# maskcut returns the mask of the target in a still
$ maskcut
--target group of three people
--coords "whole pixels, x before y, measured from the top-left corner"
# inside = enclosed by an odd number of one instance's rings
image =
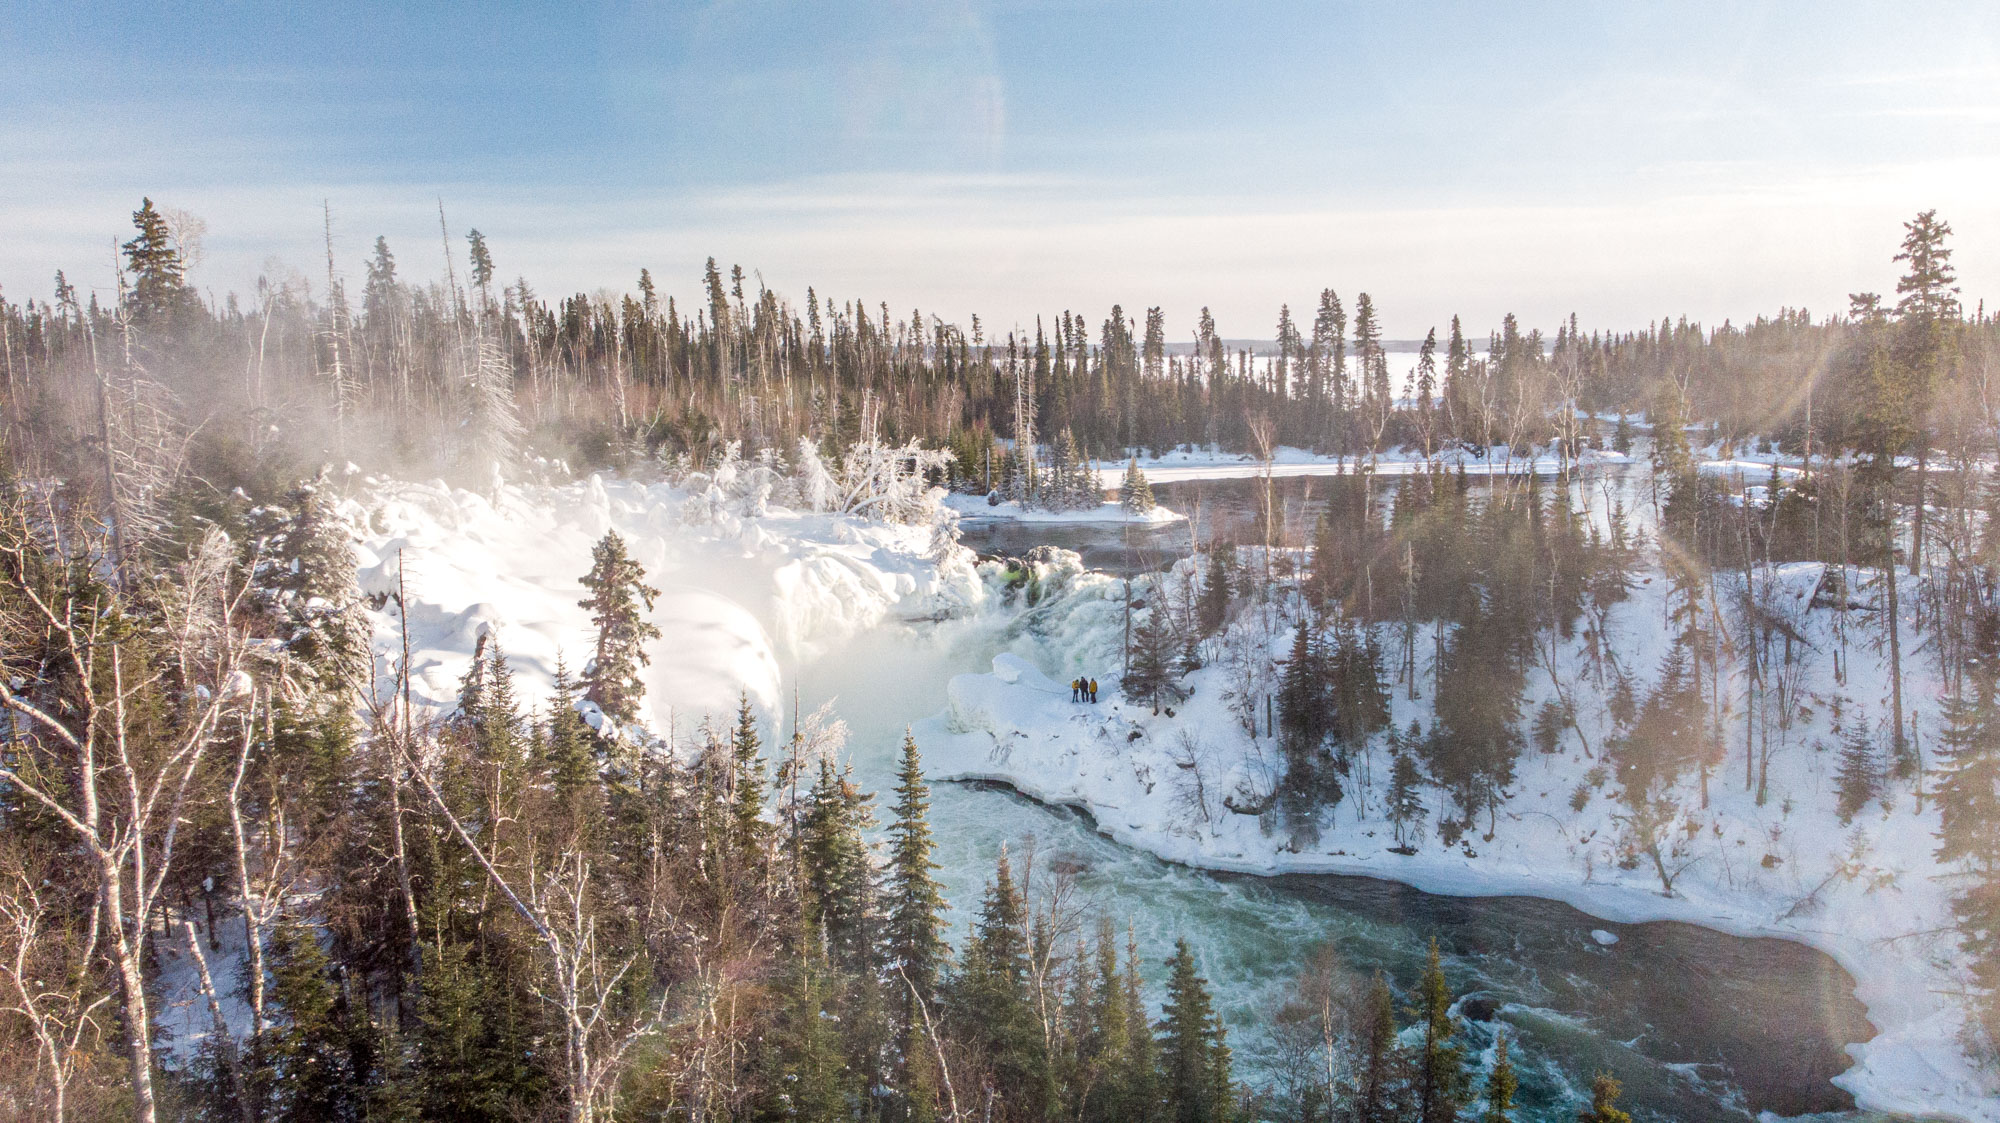
[[[1073,702],[1085,702],[1096,703],[1098,685],[1095,679],[1084,676],[1080,676],[1072,680],[1071,685]]]

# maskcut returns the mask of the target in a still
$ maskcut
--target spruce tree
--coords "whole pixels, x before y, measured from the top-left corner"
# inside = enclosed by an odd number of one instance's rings
[[[1226,544],[1212,542],[1208,552],[1207,565],[1196,607],[1196,615],[1202,635],[1212,635],[1221,629],[1227,619],[1232,584],[1230,572],[1233,549]]]
[[[495,271],[494,263],[484,236],[476,228],[468,231],[469,255],[469,276],[473,287],[479,291],[481,298],[481,313],[491,302],[491,286]]]
[[[1480,1123],[1510,1123],[1510,1115],[1519,1081],[1510,1058],[1510,1040],[1508,1034],[1503,1030],[1496,1033],[1494,1063],[1486,1078],[1484,1098],[1486,1103]]]
[[[297,662],[305,680],[323,699],[337,698],[361,684],[369,657],[370,627],[362,611],[352,536],[340,519],[324,475],[291,488],[280,503],[254,508],[249,515],[251,595],[268,631]]]
[[[648,640],[660,638],[661,631],[642,614],[652,608],[659,591],[645,583],[644,569],[627,554],[625,543],[615,531],[608,531],[593,549],[593,567],[581,582],[592,594],[578,603],[592,612],[592,622],[597,630],[595,654],[584,675],[585,697],[620,724],[636,721],[644,689],[638,670],[651,662],[643,647]]]
[[[1174,1123],[1219,1123],[1233,1116],[1233,1089],[1225,1028],[1213,1008],[1207,985],[1198,971],[1189,944],[1184,938],[1177,940],[1175,954],[1166,961],[1170,973],[1160,1029],[1160,1069],[1164,1092]]]
[[[981,912],[952,984],[951,1009],[958,1039],[972,1046],[992,1081],[991,1089],[1007,1103],[1009,1114],[1017,1118],[1033,1117],[1042,1111],[1047,1060],[1028,991],[1028,951],[1025,906],[1017,889],[1004,847],[983,900]]]
[[[1350,1115],[1354,1123],[1402,1123],[1408,1105],[1407,1065],[1397,1041],[1393,996],[1386,980],[1378,972],[1364,1001],[1358,1034],[1359,1052],[1355,1060],[1354,1090]]]
[[[547,721],[540,739],[537,755],[541,773],[560,794],[567,795],[595,782],[597,775],[590,729],[576,709],[577,694],[563,658],[558,654],[554,674]]]
[[[1621,1092],[1620,1083],[1608,1073],[1600,1073],[1594,1078],[1591,1105],[1578,1113],[1578,1123],[1631,1123],[1631,1115],[1615,1106]]]
[[[1426,965],[1418,983],[1416,1007],[1412,1011],[1423,1031],[1415,1062],[1416,1123],[1456,1123],[1460,1109],[1469,1101],[1469,1082],[1463,1066],[1463,1048],[1453,1042],[1463,1027],[1451,1012],[1452,995],[1442,969],[1438,946],[1434,937],[1430,942]]]
[[[1133,1123],[1155,1123],[1165,1117],[1165,1106],[1159,1066],[1159,1045],[1143,999],[1141,962],[1134,930],[1128,925],[1126,937],[1126,967],[1123,980],[1124,1021],[1129,1035],[1124,1064],[1118,1067],[1114,1076],[1123,1112],[1118,1118]]]
[[[268,962],[271,978],[268,1000],[284,1014],[283,1021],[264,1036],[261,1058],[270,1068],[265,1078],[269,1113],[273,1118],[336,1121],[357,1117],[370,1073],[364,1036],[352,1022],[349,1002],[332,978],[333,965],[310,926],[288,919],[273,931]]]
[[[546,1077],[531,1064],[533,1046],[521,1031],[520,1018],[507,991],[509,980],[489,970],[473,953],[473,944],[447,939],[424,947],[422,983],[417,1000],[417,1097],[425,1118],[499,1123],[528,1114],[545,1091]]]
[[[1420,768],[1409,751],[1397,751],[1391,770],[1391,788],[1385,813],[1392,825],[1398,848],[1413,849],[1413,841],[1421,836],[1421,831],[1412,828],[1421,822],[1426,812],[1421,790],[1423,780]]]
[[[1139,516],[1146,514],[1154,509],[1156,502],[1146,475],[1138,465],[1135,454],[1129,459],[1121,485],[1121,506],[1128,515]]]
[[[171,329],[174,321],[194,298],[185,281],[186,266],[179,249],[175,246],[166,220],[149,197],[142,200],[142,207],[131,215],[136,235],[120,247],[133,278],[133,285],[127,296],[127,308],[134,322],[141,326]]]
[[[1277,705],[1286,765],[1282,783],[1287,804],[1292,810],[1304,813],[1338,802],[1342,795],[1339,777],[1323,749],[1334,728],[1335,713],[1328,689],[1327,663],[1322,640],[1309,617],[1300,618],[1278,690]]]
[[[918,1001],[931,1003],[948,953],[942,934],[945,905],[941,887],[932,873],[940,867],[933,860],[934,843],[928,821],[929,789],[922,775],[920,753],[912,734],[905,730],[890,835],[886,929],[888,965],[908,983],[897,988],[906,1000],[913,988]],[[906,1004],[904,1022],[911,1034],[921,1033],[922,1012]]]
[[[1130,1058],[1132,1027],[1128,1019],[1114,930],[1109,917],[1099,916],[1093,968],[1088,977],[1079,1053],[1081,1060],[1078,1083],[1085,1085],[1077,1116],[1086,1123],[1108,1123],[1133,1117],[1135,1112],[1128,1099],[1123,1077]],[[1083,975],[1079,956],[1079,977]]]
[[[807,901],[828,950],[829,962],[835,970],[852,976],[875,971],[875,894],[874,871],[863,833],[874,822],[867,805],[873,797],[859,791],[845,771],[837,772],[829,759],[822,758],[802,829],[805,837],[801,852]]]
[[[762,859],[770,829],[762,820],[766,790],[765,764],[762,759],[755,715],[748,700],[746,691],[739,694],[739,709],[731,740],[730,798],[733,841],[744,870],[754,869]]]
[[[1164,609],[1157,602],[1159,593],[1155,592],[1155,606],[1148,608],[1133,630],[1127,668],[1120,685],[1125,696],[1135,701],[1150,704],[1154,713],[1158,714],[1163,694],[1171,701],[1180,696],[1176,686],[1176,659]]]
[[[1373,735],[1389,725],[1390,704],[1380,648],[1372,634],[1366,634],[1344,615],[1335,631],[1333,652],[1321,655],[1319,670],[1326,680],[1326,699],[1334,717],[1332,731],[1338,738],[1349,760]]]
[[[803,1123],[834,1123],[852,1118],[857,1097],[850,1094],[851,1080],[845,1061],[838,1019],[833,1012],[835,981],[820,948],[820,937],[808,920],[794,938],[795,949],[781,979],[776,1015],[770,1037],[759,1055],[761,1101],[754,1116],[760,1120],[794,1120]]]
[[[1837,809],[1843,825],[1849,823],[1859,811],[1880,794],[1883,779],[1881,762],[1863,721],[1855,720],[1843,741],[1837,778]]]

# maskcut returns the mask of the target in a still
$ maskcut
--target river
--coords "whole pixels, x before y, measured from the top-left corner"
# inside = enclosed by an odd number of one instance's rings
[[[1157,1003],[1165,958],[1177,936],[1189,939],[1215,989],[1237,1053],[1239,1077],[1255,1080],[1272,1055],[1263,1029],[1313,947],[1330,941],[1349,970],[1386,973],[1400,990],[1414,981],[1427,940],[1436,937],[1475,1052],[1489,1048],[1496,1027],[1508,1027],[1521,1077],[1518,1119],[1540,1123],[1570,1120],[1594,1072],[1611,1070],[1626,1086],[1623,1105],[1643,1120],[1751,1119],[1759,1112],[1860,1122],[1849,1095],[1829,1082],[1850,1063],[1843,1047],[1873,1035],[1847,973],[1822,952],[1789,941],[1735,937],[1680,923],[1608,924],[1558,903],[1524,897],[1450,898],[1372,879],[1325,876],[1257,877],[1215,874],[1169,864],[1106,839],[1080,814],[1044,807],[991,785],[935,785],[932,816],[943,879],[961,939],[1003,844],[1018,858],[1032,852],[1044,885],[1057,867],[1074,875],[1076,898],[1138,936]],[[862,785],[887,794],[904,726],[942,710],[945,685],[953,674],[987,670],[995,647],[991,623],[950,621],[918,630],[898,625],[876,631],[799,669],[793,679],[806,706],[833,699],[851,728],[850,750]],[[1105,568],[1144,568],[1187,547],[1188,527],[1167,528],[1129,555],[1117,529],[988,525],[968,526],[966,544],[984,553],[1016,553],[1041,542],[1076,548]],[[1179,509],[1201,485],[1205,522],[1241,523],[1253,483],[1160,485],[1161,501]],[[1312,480],[1279,482],[1302,513],[1312,506]]]

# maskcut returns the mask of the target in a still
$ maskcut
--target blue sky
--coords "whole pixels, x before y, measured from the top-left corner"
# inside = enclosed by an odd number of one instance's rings
[[[375,235],[385,234],[412,276],[440,273],[439,198],[461,251],[467,226],[488,234],[503,275],[525,274],[544,293],[629,287],[644,265],[672,292],[692,292],[703,256],[742,263],[791,296],[805,288],[1002,324],[1057,310],[1164,305],[1177,337],[1206,303],[1230,335],[1268,335],[1280,301],[1309,307],[1321,287],[1374,292],[1393,335],[1414,335],[1458,312],[1481,329],[1509,310],[1544,325],[1573,310],[1594,326],[1626,328],[1682,312],[1713,323],[1797,304],[1832,311],[1850,290],[1891,287],[1899,221],[1934,205],[1953,223],[1967,297],[1979,299],[2000,267],[2000,4],[1333,4],[1042,2],[484,4],[0,3],[0,284],[11,298],[45,295],[56,267],[96,287],[110,285],[109,245],[142,194],[202,216],[209,230],[196,279],[214,292],[247,291],[261,271],[324,278],[320,204],[331,205],[339,269],[354,275]]]

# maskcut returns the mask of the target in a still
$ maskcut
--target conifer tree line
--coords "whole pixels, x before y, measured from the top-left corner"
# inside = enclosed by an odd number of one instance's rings
[[[1137,318],[1116,305],[1099,318],[1069,311],[1001,331],[852,298],[780,296],[737,267],[705,266],[698,298],[683,304],[644,269],[626,295],[540,296],[526,277],[504,280],[504,252],[475,230],[460,240],[439,215],[444,248],[396,252],[380,237],[365,261],[344,263],[329,251],[325,275],[265,274],[250,293],[213,294],[189,275],[182,236],[149,198],[134,215],[114,293],[82,293],[60,272],[47,293],[0,301],[0,365],[14,455],[37,470],[85,481],[92,458],[116,460],[117,504],[144,505],[155,480],[193,468],[213,478],[258,471],[297,477],[334,456],[485,482],[495,468],[517,473],[525,453],[588,469],[684,455],[699,465],[731,443],[788,454],[802,435],[837,450],[866,435],[951,449],[950,474],[965,487],[1058,505],[1096,501],[1082,462],[1203,444],[1246,453],[1286,444],[1364,462],[1386,450],[1573,450],[1615,440],[1577,417],[1656,416],[1702,425],[1725,444],[1775,443],[1810,456],[1888,444],[1922,455],[1918,433],[1941,440],[1962,429],[1965,373],[1986,368],[2000,335],[1982,308],[1968,320],[1942,283],[1889,305],[1859,297],[1845,313],[1816,321],[1802,309],[1712,329],[1665,317],[1642,331],[1587,334],[1572,316],[1549,337],[1508,317],[1483,339],[1454,321],[1424,338],[1414,373],[1400,384],[1390,376],[1380,311],[1367,293],[1321,292],[1309,324],[1281,306],[1269,345],[1231,350],[1209,312],[1173,333],[1158,307]],[[1876,388],[1887,412],[1858,410],[1848,389],[1870,383],[1870,349],[1903,374]],[[442,280],[416,284],[403,278],[406,261],[443,264]],[[1935,325],[1926,344],[1890,327],[1912,317]],[[1927,213],[1926,237],[1942,251],[1944,223]]]

